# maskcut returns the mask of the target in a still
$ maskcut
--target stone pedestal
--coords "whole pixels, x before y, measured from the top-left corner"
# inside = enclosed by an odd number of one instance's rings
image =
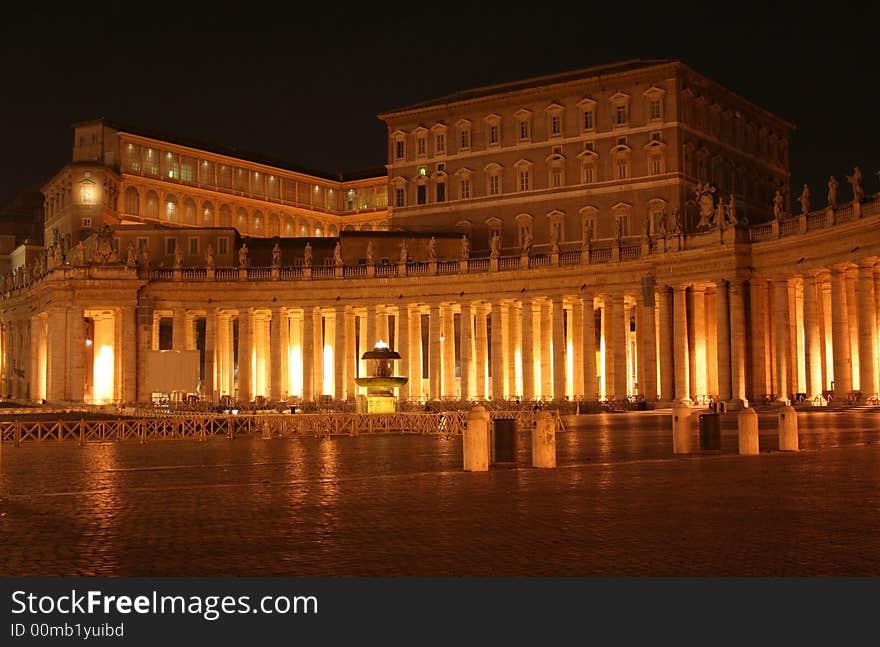
[[[556,467],[556,439],[555,435],[556,427],[552,414],[548,411],[539,411],[536,422],[532,430],[532,461],[534,467],[543,468],[552,468]]]
[[[799,451],[799,446],[797,413],[792,406],[784,406],[779,409],[778,417],[779,451]]]
[[[693,449],[693,424],[691,407],[685,403],[677,402],[672,409],[673,441],[673,454],[685,454],[692,453]]]
[[[467,417],[467,425],[462,434],[463,460],[463,470],[468,471],[489,471],[489,428],[490,416],[485,407],[478,405],[472,408]]]
[[[754,455],[759,453],[758,415],[754,409],[749,407],[744,409],[738,413],[737,417],[738,435],[738,446],[740,455]]]

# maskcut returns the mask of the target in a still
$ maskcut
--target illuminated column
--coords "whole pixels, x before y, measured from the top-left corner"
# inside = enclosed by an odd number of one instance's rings
[[[788,400],[791,386],[789,382],[791,357],[789,337],[790,316],[788,294],[788,279],[775,279],[774,284],[773,307],[773,317],[776,334],[776,384],[775,389],[778,401]]]
[[[517,305],[513,302],[507,302],[503,310],[505,337],[506,359],[506,393],[508,398],[521,397],[521,392],[517,378],[518,374],[517,365],[519,342],[519,335],[518,330],[521,319]]]
[[[772,392],[771,375],[769,364],[770,357],[768,352],[769,344],[770,320],[768,313],[767,281],[762,279],[755,279],[750,282],[750,307],[751,315],[749,323],[751,330],[751,359],[752,393],[753,399],[759,399]]]
[[[715,299],[716,321],[717,371],[717,393],[720,401],[727,402],[733,399],[731,360],[731,320],[728,301],[728,283],[722,279],[716,283]]]
[[[352,309],[348,309],[345,314],[346,360],[346,392],[349,397],[355,397],[357,393],[357,389],[355,378],[357,376],[358,350],[356,346],[357,337],[356,332],[356,317],[355,313]],[[406,388],[409,389],[409,383]]]
[[[679,285],[674,288],[673,300],[674,318],[673,328],[675,400],[679,402],[690,404],[689,389],[690,384],[689,375],[687,310],[686,297],[687,285]]]
[[[744,287],[741,281],[735,280],[729,284],[728,295],[730,318],[729,325],[731,353],[731,383],[732,399],[745,406],[749,406],[746,395],[746,327],[745,318]]]
[[[151,331],[151,341],[150,350],[160,350],[160,338],[159,334],[160,322],[162,315],[158,312],[154,312],[153,317]]]
[[[238,322],[238,400],[244,402],[249,402],[252,398],[252,384],[251,363],[252,353],[251,326],[251,315],[249,309],[244,308],[239,311]]]
[[[94,339],[93,348],[94,352],[93,373],[93,401],[98,402],[109,402],[113,400],[114,392],[115,373],[114,368],[115,363],[114,358],[115,351],[114,344],[115,335],[113,314],[108,311],[93,315],[94,327]]]
[[[858,313],[860,389],[865,399],[877,393],[877,379],[875,373],[875,363],[874,359],[875,345],[874,336],[875,332],[875,299],[873,277],[873,262],[865,261],[859,264],[857,272],[857,289]]]
[[[385,305],[376,306],[376,334],[378,338],[390,345],[389,324],[388,311]],[[371,340],[371,347],[376,343]]]
[[[66,347],[67,339],[67,311],[63,308],[50,308],[48,312],[47,325],[47,388],[46,399],[51,402],[57,402],[65,399],[65,389],[67,362],[67,351]],[[135,349],[133,338],[127,348]],[[134,365],[133,360],[127,363]],[[132,314],[132,325],[134,324]],[[134,396],[128,399],[133,400]]]
[[[718,299],[717,292],[714,288],[706,290],[705,301],[706,351],[707,381],[707,394],[719,395],[719,378],[718,371],[719,367],[718,348]],[[724,312],[727,319],[729,328],[729,318]],[[729,356],[727,362],[729,368]]]
[[[550,299],[545,299],[539,303],[540,330],[541,386],[541,394],[544,399],[551,399],[553,391],[552,368],[552,316],[551,311],[552,307]]]
[[[42,313],[30,318],[30,326],[32,333],[32,347],[28,372],[30,379],[30,388],[29,399],[38,402],[46,397],[47,391],[47,353],[48,349],[47,336],[48,314]]]
[[[366,339],[361,354],[372,349],[380,338],[377,331],[378,314],[376,306],[367,306],[365,318],[366,318]]]
[[[671,402],[675,399],[674,368],[674,332],[672,308],[672,292],[668,286],[662,284],[658,289],[658,330],[659,338],[657,346],[659,358],[660,392],[660,400],[666,402]]]
[[[410,345],[410,327],[409,306],[404,303],[399,306],[396,317],[397,333],[395,339],[395,349],[402,357],[398,360],[397,375],[407,377],[411,380],[410,358],[411,354]],[[399,399],[404,401],[409,399],[409,391],[410,385],[408,379],[407,383],[399,387],[398,394]]]
[[[705,396],[708,392],[707,383],[706,328],[705,289],[701,286],[694,286],[692,290],[693,310],[693,321],[691,325],[693,340],[693,351],[694,355],[690,360],[690,367],[694,373],[690,377],[690,382],[694,393],[698,396]]]
[[[821,311],[821,345],[823,365],[823,390],[831,390],[834,377],[834,371],[832,323],[831,276],[829,270],[823,270],[817,278],[817,284],[819,300]]]
[[[422,326],[422,313],[420,308],[416,307],[411,318],[410,355],[410,397],[420,399],[424,396],[422,380],[423,380],[423,349]]]
[[[217,400],[217,389],[218,379],[217,375],[218,361],[216,356],[217,338],[217,314],[215,310],[209,309],[206,313],[205,320],[204,363],[204,380],[203,385],[204,397],[208,403],[215,403]]]
[[[653,288],[644,290],[638,306],[641,312],[640,320],[636,333],[639,340],[639,346],[640,352],[639,363],[643,368],[641,382],[641,391],[647,401],[652,402],[656,400],[658,395],[657,386],[657,365],[655,315],[655,294]]]
[[[803,277],[804,330],[805,360],[807,396],[811,399],[822,393],[822,367],[820,337],[820,325],[817,288],[815,275],[806,273]]]
[[[831,303],[833,360],[835,398],[839,401],[846,398],[848,393],[852,390],[852,369],[847,302],[845,271],[845,267],[837,266],[832,270],[831,285]]]
[[[334,398],[338,400],[344,400],[346,397],[346,367],[347,363],[346,350],[345,321],[345,307],[341,305],[336,305],[334,309],[334,329],[333,352],[334,378]]]
[[[490,304],[491,328],[491,398],[494,400],[499,400],[504,398],[504,349],[501,310],[501,306],[498,302]]]
[[[266,313],[263,311],[257,311],[252,314],[251,319],[252,354],[251,367],[254,373],[251,379],[252,389],[252,397],[261,396],[265,397],[267,394],[266,373],[266,346],[268,341],[266,332]]]
[[[583,331],[582,335],[583,347],[584,400],[594,402],[598,399],[598,389],[596,363],[596,340],[594,298],[592,293],[586,293],[583,299]]]
[[[566,392],[566,384],[565,347],[566,343],[563,318],[564,314],[563,301],[561,297],[551,297],[552,339],[553,395],[554,400],[562,400]]]
[[[325,320],[323,311],[319,308],[314,311],[313,327],[314,351],[311,362],[312,360],[314,375],[314,387],[315,396],[319,397],[327,394],[324,376],[324,349],[327,342],[325,338]]]
[[[846,270],[845,278],[846,290],[846,302],[849,330],[851,365],[853,390],[861,390],[859,382],[861,374],[859,360],[859,323],[858,325],[859,313],[856,286],[857,272],[856,268],[849,266]]]
[[[183,350],[197,350],[196,341],[195,321],[196,317],[195,314],[185,312],[184,316],[183,335]]]
[[[627,384],[628,380],[627,369],[627,350],[629,335],[629,322],[626,312],[623,292],[618,292],[611,296],[612,309],[609,313],[610,326],[607,327],[613,330],[613,346],[612,350],[613,362],[613,394],[615,400],[625,400],[628,394]]]
[[[440,399],[441,394],[441,381],[442,377],[441,368],[441,311],[439,303],[431,303],[429,307],[429,338],[428,342],[429,384],[429,399],[434,400]]]
[[[475,374],[476,396],[479,399],[486,399],[488,345],[487,322],[485,308],[481,305],[474,305],[473,308],[475,315]]]
[[[136,308],[132,305],[120,306],[117,312],[118,322],[118,350],[117,354],[121,360],[121,388],[119,396],[123,402],[130,403],[137,401],[137,362],[143,360],[137,351],[137,333]],[[206,366],[206,383],[209,378]],[[206,391],[209,397],[211,391]],[[208,357],[206,348],[206,362]],[[61,392],[63,393],[63,384]]]
[[[315,399],[318,390],[315,383],[314,359],[316,346],[315,339],[315,308],[308,306],[303,309],[303,317],[301,339],[302,339],[301,348],[302,379],[303,401],[311,401]]]
[[[604,378],[604,392],[607,399],[611,400],[616,398],[614,391],[614,353],[619,334],[617,326],[613,325],[617,320],[614,304],[611,295],[603,295],[602,320],[602,337],[604,344],[604,366],[602,370]]]
[[[454,323],[454,312],[452,304],[445,304],[442,308],[441,324],[442,328],[441,336],[442,362],[442,396],[446,398],[455,398],[455,346]]]
[[[172,343],[172,350],[186,350],[185,339],[185,328],[187,315],[186,310],[178,306],[173,312]]]
[[[569,334],[572,340],[571,347],[573,355],[571,361],[573,368],[573,382],[572,389],[574,396],[585,396],[584,383],[584,303],[579,299],[575,298],[570,311],[571,317],[569,328]]]
[[[461,398],[465,400],[472,400],[475,393],[473,371],[473,313],[471,303],[462,303],[461,308],[460,331],[460,384]]]
[[[874,267],[873,277],[874,289],[875,321],[875,348],[874,355],[875,365],[877,372],[877,379],[876,386],[880,391],[880,270],[880,265]]]
[[[534,341],[534,313],[533,302],[531,298],[523,298],[521,312],[521,354],[522,376],[522,398],[527,401],[535,399],[535,364]]]

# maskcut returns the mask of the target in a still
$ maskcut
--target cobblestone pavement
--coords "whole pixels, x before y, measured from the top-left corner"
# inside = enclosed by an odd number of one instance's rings
[[[65,442],[3,446],[0,476],[0,575],[225,576],[531,576],[745,576],[880,575],[880,412],[812,412],[800,414],[800,453],[777,452],[775,415],[761,414],[761,456],[738,457],[734,415],[724,417],[721,455],[672,456],[669,411],[632,414],[598,414],[565,418],[566,430],[558,436],[558,469],[531,469],[527,435],[520,436],[519,467],[495,468],[486,473],[463,473],[460,437],[397,435],[343,437],[249,438],[77,445]]]

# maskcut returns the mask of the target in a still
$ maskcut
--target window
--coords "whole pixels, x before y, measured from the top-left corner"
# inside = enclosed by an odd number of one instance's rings
[[[95,186],[93,182],[86,181],[81,184],[81,203],[85,205],[91,205],[95,203]]]
[[[522,169],[519,173],[519,191],[528,191],[530,188],[530,173],[528,169]]]
[[[437,163],[436,168],[437,171],[445,171],[445,163],[441,162],[442,163]]]
[[[558,168],[553,168],[551,171],[551,187],[558,187],[562,186],[562,170]]]
[[[426,141],[425,137],[418,137],[417,142],[417,154],[423,157],[426,153]]]
[[[617,175],[617,179],[625,179],[629,176],[628,162],[624,160],[618,160],[616,164]]]
[[[595,171],[594,166],[591,165],[583,167],[583,182],[588,184],[595,183]]]
[[[626,124],[628,120],[627,106],[622,104],[616,106],[615,115],[615,123],[618,125],[622,125]]]
[[[585,110],[583,114],[583,130],[594,130],[594,112],[591,108],[590,110]]]
[[[228,254],[228,247],[229,241],[227,237],[218,237],[218,254],[223,255]]]
[[[396,188],[395,191],[395,207],[405,207],[405,193],[403,188]]]
[[[440,154],[445,152],[445,134],[440,133],[436,135],[435,142],[435,147],[436,153]]]
[[[138,237],[137,240],[137,249],[140,250],[146,249],[148,246],[148,238],[144,237]]]
[[[85,217],[83,218],[82,219],[82,228],[91,228],[92,224],[92,221],[90,217]]]
[[[625,137],[618,137],[617,140],[617,145],[620,146],[626,146],[627,144],[627,137],[623,136]]]
[[[658,155],[652,155],[651,158],[651,175],[658,175],[662,173],[662,158]]]
[[[652,132],[650,136],[650,140],[653,141],[661,141],[661,133],[659,132]]]
[[[199,239],[195,237],[191,237],[189,240],[189,255],[194,256],[199,255]]]
[[[426,204],[426,186],[423,184],[417,186],[417,204]]]
[[[97,144],[98,139],[96,133],[93,133],[91,137],[91,143],[93,144]]]
[[[525,120],[521,120],[519,126],[520,124],[520,140],[529,140],[529,122]]]
[[[552,154],[557,155],[562,155],[562,146],[553,146],[552,149]]]
[[[561,115],[551,115],[551,135],[560,135],[562,131],[562,120]]]
[[[176,238],[166,238],[166,255],[170,256],[175,254],[176,250]]]
[[[591,152],[595,151],[595,142],[586,142],[584,145],[584,150],[587,151],[591,151]]]
[[[658,98],[650,101],[649,106],[649,120],[660,120],[662,113],[661,106],[661,102]]]
[[[469,199],[471,194],[470,187],[470,179],[466,178],[462,178],[460,182],[460,199]]]
[[[470,148],[470,129],[463,129],[460,133],[460,148],[465,150]]]
[[[396,159],[403,159],[405,150],[404,147],[404,141],[399,139],[396,143]]]
[[[436,202],[445,202],[446,198],[446,184],[442,182],[436,185]]]
[[[490,175],[489,178],[489,195],[496,195],[500,193],[500,177],[497,175]]]
[[[499,136],[500,130],[498,125],[490,125],[489,134],[489,145],[497,145],[499,142]]]

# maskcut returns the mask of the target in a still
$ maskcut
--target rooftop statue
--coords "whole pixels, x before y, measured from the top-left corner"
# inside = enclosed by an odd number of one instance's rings
[[[862,186],[862,174],[859,166],[854,167],[853,175],[847,177],[848,182],[850,183],[853,189],[853,203],[860,203],[864,197],[864,190]]]
[[[469,240],[466,234],[462,234],[461,241],[461,245],[460,256],[461,260],[468,260],[470,253],[470,245]]]
[[[810,209],[810,190],[807,184],[804,184],[802,191],[799,197],[799,201],[801,205],[802,214],[806,215]]]
[[[828,191],[827,196],[828,206],[836,209],[837,203],[837,198],[838,182],[834,176],[830,176],[828,183]]]
[[[304,248],[304,252],[303,265],[307,267],[311,267],[312,263],[312,248],[311,243],[307,242]]]
[[[242,243],[242,245],[239,249],[238,255],[240,268],[246,268],[248,265],[248,249],[246,243]]]

